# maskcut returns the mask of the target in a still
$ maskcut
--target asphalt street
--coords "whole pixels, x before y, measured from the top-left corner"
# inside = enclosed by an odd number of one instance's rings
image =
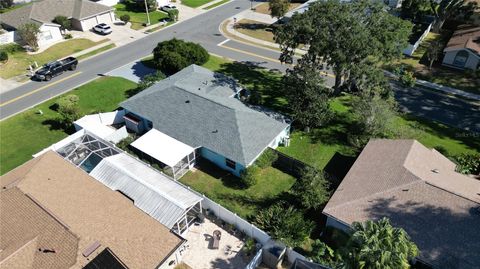
[[[161,31],[150,34],[139,40],[103,53],[80,63],[76,71],[64,74],[53,79],[49,82],[28,82],[20,87],[0,95],[0,120],[8,117],[58,95],[77,87],[113,70],[136,61],[150,54],[157,43],[174,37],[199,43],[211,53],[229,58],[237,61],[253,63],[266,68],[284,71],[290,66],[281,64],[278,60],[279,53],[275,51],[230,40],[223,36],[219,30],[219,25],[226,19],[234,16],[243,10],[250,8],[250,1],[244,0],[235,0],[231,2],[188,20],[177,23]],[[419,88],[407,89],[394,85],[395,95],[401,109],[415,115],[428,118],[473,132],[480,133],[480,104],[450,97],[442,94]],[[325,76],[326,83],[332,85],[334,79],[330,76]]]

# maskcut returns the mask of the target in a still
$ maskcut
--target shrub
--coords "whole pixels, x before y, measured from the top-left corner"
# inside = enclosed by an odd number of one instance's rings
[[[73,38],[72,34],[68,33],[64,35],[64,39],[72,39]]]
[[[455,161],[458,163],[457,170],[459,172],[465,174],[473,174],[477,175],[480,174],[480,154],[476,153],[466,154],[465,153],[455,157]]]
[[[297,199],[304,208],[309,209],[318,209],[328,201],[330,197],[329,184],[323,171],[318,171],[314,168],[310,167],[306,167],[301,176],[292,187],[292,192]]]
[[[254,238],[248,237],[249,238],[245,241],[244,250],[247,255],[251,255],[255,253],[256,249],[256,242]]]
[[[416,80],[416,79],[413,74],[413,72],[409,71],[403,71],[399,78],[401,84],[407,87],[411,87],[415,86]]]
[[[257,184],[258,178],[257,180],[257,176],[259,169],[257,166],[253,165],[249,167],[242,171],[240,180],[242,184],[243,185],[247,188],[248,188],[256,184]]]
[[[272,150],[268,148],[262,153],[262,154],[256,161],[256,165],[260,168],[266,168],[272,165],[272,163],[276,161],[278,157],[278,155]]]
[[[253,105],[262,105],[263,103],[263,99],[262,95],[259,90],[257,85],[256,84],[251,92],[250,90],[250,94],[248,98],[248,103],[252,104]]]
[[[277,203],[266,209],[261,210],[254,218],[254,224],[263,229],[272,236],[273,239],[279,240],[289,246],[294,247],[302,245],[306,238],[310,235],[314,228],[314,224],[312,221],[305,219],[302,211],[294,208],[293,206],[289,206],[285,203]]]
[[[67,17],[60,15],[59,15],[54,18],[53,22],[60,25],[61,30],[70,30],[71,28],[71,22]]]
[[[35,51],[38,50],[38,36],[40,33],[40,27],[38,24],[34,23],[27,23],[20,26],[17,30],[17,31],[22,40]]]
[[[177,9],[171,9],[167,11],[168,16],[170,20],[174,22],[178,20],[179,12],[179,10]]]
[[[209,54],[203,47],[198,44],[177,39],[173,39],[158,43],[157,47],[153,51],[154,57],[153,62],[158,69],[167,74],[173,74],[192,64],[202,65],[207,62],[209,58]]]
[[[8,53],[5,51],[1,50],[0,53],[0,62],[4,62],[8,61]]]
[[[24,48],[18,44],[16,43],[10,43],[12,44],[8,44],[1,46],[0,47],[0,51],[3,51],[7,53],[8,54],[12,54],[16,52],[20,52],[24,51]]]
[[[129,135],[129,136],[123,139],[116,144],[117,147],[125,151],[129,150],[128,149],[128,146],[135,140],[134,137]]]
[[[130,16],[127,14],[123,14],[125,15],[120,16],[120,20],[124,22],[125,23],[129,22],[130,20]]]
[[[79,118],[80,117],[79,104],[78,106],[79,97],[76,95],[71,94],[66,96],[59,99],[56,103],[58,107],[57,110],[61,117],[61,120],[65,127],[67,129],[72,126],[73,122]]]

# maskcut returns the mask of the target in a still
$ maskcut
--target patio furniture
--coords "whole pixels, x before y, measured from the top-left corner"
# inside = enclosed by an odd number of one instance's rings
[[[221,232],[218,230],[214,230],[213,233],[213,241],[212,248],[215,249],[219,249],[219,244],[221,237]]]

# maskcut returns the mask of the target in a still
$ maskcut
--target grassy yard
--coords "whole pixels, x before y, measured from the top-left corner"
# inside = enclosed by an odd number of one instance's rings
[[[54,104],[57,97],[26,111],[0,122],[0,174],[3,174],[30,159],[32,155],[58,141],[68,135],[63,129],[59,128],[56,120],[59,115],[49,107]],[[81,113],[86,114],[98,111],[110,111],[115,109],[121,101],[126,98],[126,91],[135,87],[136,84],[126,79],[114,77],[103,77],[82,86],[66,94],[75,94],[79,96],[79,102]],[[37,113],[40,109],[43,113],[43,116]]]
[[[89,52],[85,54],[83,54],[76,58],[79,60],[91,57],[92,56],[100,53],[111,49],[116,47],[116,45],[112,43],[113,44],[110,44],[92,51]]]
[[[269,4],[270,3],[263,3],[261,4],[256,6],[254,11],[260,13],[270,15]],[[296,8],[302,4],[303,3],[290,3],[289,6],[289,10],[295,9]]]
[[[275,43],[273,31],[270,25],[255,21],[246,19],[241,19],[236,25],[235,29],[239,32],[248,36],[261,40],[269,42]]]
[[[386,67],[391,70],[398,66],[414,72],[416,77],[420,79],[443,85],[475,93],[480,95],[480,78],[476,78],[471,75],[464,72],[442,66],[440,62],[434,63],[431,69],[428,69],[428,62],[426,56],[427,49],[430,47],[432,42],[437,41],[443,42],[444,45],[447,40],[444,40],[447,35],[443,36],[435,33],[429,33],[411,57],[406,56],[401,60]]]
[[[205,161],[200,164],[200,169],[194,172],[190,172],[180,179],[181,182],[206,195],[211,199],[217,202],[228,209],[236,213],[243,218],[248,218],[254,215],[258,210],[269,206],[277,201],[282,200],[288,195],[288,191],[296,180],[294,178],[274,168],[270,167],[261,170],[258,176],[258,183],[247,189],[243,189],[238,185],[239,179],[227,172],[222,170],[210,163]]]
[[[56,60],[81,51],[102,43],[109,41],[106,39],[98,42],[94,42],[88,39],[79,38],[77,39],[71,39],[54,45],[43,52],[37,54],[31,55],[22,50],[9,55],[9,61],[5,64],[1,65],[0,72],[0,77],[7,79],[19,75],[26,74],[28,66],[32,64],[36,61],[38,65],[42,65],[51,61]]]
[[[195,8],[203,5],[213,1],[214,0],[181,0],[181,3],[189,7]]]
[[[147,18],[145,10],[139,10],[135,8],[132,4],[118,3],[120,4],[115,5],[115,13],[117,17],[119,17],[126,14],[130,16],[131,28],[137,30],[144,28],[147,22]],[[169,17],[166,13],[159,11],[153,11],[149,12],[150,20],[152,25],[158,23],[163,19]]]

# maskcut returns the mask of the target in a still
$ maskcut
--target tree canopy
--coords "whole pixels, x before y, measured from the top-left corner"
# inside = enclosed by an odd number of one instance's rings
[[[354,75],[359,76],[360,74],[351,74],[351,70],[357,66],[363,66],[367,63],[371,66],[379,62],[386,62],[401,57],[403,49],[407,46],[412,27],[411,23],[387,13],[384,5],[375,1],[361,0],[355,0],[349,3],[342,3],[337,0],[315,1],[305,13],[293,15],[290,21],[275,31],[275,39],[282,51],[280,58],[281,62],[292,63],[295,49],[302,45],[308,49],[307,53],[302,57],[302,61],[312,66],[319,66],[326,65],[331,67],[336,76],[335,88],[339,89],[343,82],[344,78],[348,78]]]
[[[272,238],[277,239],[292,247],[301,245],[310,234],[314,227],[314,222],[307,220],[305,220],[302,212],[292,206],[289,206],[283,203],[277,203],[259,212],[254,219],[254,223],[259,227],[269,233]]]
[[[307,209],[316,209],[320,207],[325,204],[328,200],[330,196],[329,188],[329,184],[325,177],[324,173],[316,170],[316,169],[308,167],[304,172],[303,170],[303,175],[299,178],[293,186],[292,191],[302,205]]]
[[[410,268],[409,260],[419,255],[419,251],[417,247],[406,232],[400,228],[393,227],[387,217],[375,222],[370,220],[363,223],[354,222],[352,225],[353,232],[347,245],[346,252],[343,256],[343,268],[349,268],[394,269],[405,269]]]
[[[192,64],[202,65],[207,62],[209,58],[209,54],[203,47],[198,44],[177,39],[176,38],[158,43],[157,47],[153,50],[154,62],[158,69],[167,74],[173,74]]]
[[[288,11],[289,7],[289,1],[287,0],[269,0],[269,8],[271,16],[276,18],[279,19],[285,15]]]
[[[304,127],[318,127],[326,123],[330,118],[332,114],[329,107],[329,97],[331,90],[324,85],[324,80],[318,75],[320,71],[319,69],[306,64],[300,64],[291,69],[287,70],[287,74],[283,77],[285,95],[289,103],[293,118]]]
[[[67,17],[60,15],[59,15],[54,18],[53,22],[60,25],[61,30],[70,30],[71,28],[71,22]]]
[[[38,36],[40,33],[40,28],[38,24],[34,23],[27,23],[19,27],[18,32],[20,36],[26,44],[30,46],[33,50],[37,50],[38,48]]]

